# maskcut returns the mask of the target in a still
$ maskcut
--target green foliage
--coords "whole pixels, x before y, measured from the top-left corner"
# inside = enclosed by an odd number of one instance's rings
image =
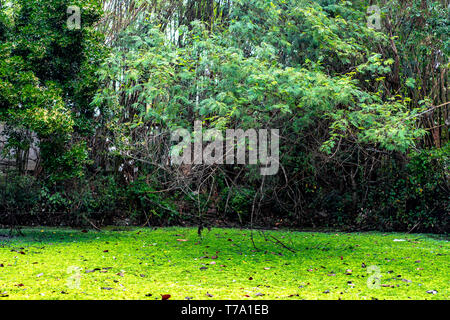
[[[109,3],[113,11],[103,13],[101,0],[22,0],[0,8],[0,121],[6,122],[9,139],[2,153],[19,155],[29,149],[33,132],[38,137],[43,170],[35,170],[43,186],[42,204],[51,212],[71,212],[79,224],[91,216],[97,221],[112,221],[114,217],[132,217],[135,222],[175,222],[201,218],[205,211],[245,223],[254,208],[262,220],[269,217],[293,226],[323,226],[444,231],[448,223],[448,164],[448,91],[448,8],[435,1],[380,1],[383,28],[375,31],[367,26],[367,1],[316,0],[156,1],[119,2]],[[281,134],[280,173],[264,178],[256,174],[254,166],[200,166],[174,169],[165,153],[171,148],[167,138],[169,131],[178,128],[192,129],[194,120],[201,120],[204,128],[229,129],[270,128],[279,129]],[[81,30],[69,30],[66,26],[68,4],[81,6]],[[98,175],[109,176],[97,186],[94,181]]]
[[[8,30],[2,32],[3,38],[0,44],[0,120],[19,129],[29,130],[37,134],[42,154],[44,168],[52,181],[64,180],[79,177],[83,172],[86,161],[86,144],[74,138],[74,133],[86,134],[94,128],[92,118],[94,110],[89,107],[91,98],[97,87],[98,81],[95,76],[95,67],[105,51],[101,45],[102,37],[91,26],[101,15],[101,2],[96,0],[75,3],[64,0],[50,0],[46,1],[26,0],[21,2],[12,1],[12,8],[0,7],[2,20],[9,19],[9,26],[1,25]],[[67,8],[69,4],[79,4],[82,8],[82,29],[70,31],[66,26],[67,16]]]
[[[90,181],[82,178],[80,182],[76,187],[75,192],[71,193],[73,207],[71,214],[78,224],[86,225],[89,222],[85,219],[91,219],[94,221],[109,224],[113,224],[120,211],[124,209],[123,189],[117,182],[113,176],[98,176]]]
[[[179,218],[179,214],[176,209],[175,203],[171,197],[157,191],[156,188],[147,183],[146,179],[140,177],[140,179],[130,184],[126,190],[126,198],[130,200],[136,207],[127,209],[131,212],[131,217],[137,222],[164,222],[173,223]]]
[[[250,215],[252,211],[252,206],[255,196],[255,191],[243,187],[234,189],[224,188],[221,191],[221,198],[220,205],[224,207],[219,209],[224,212],[229,214],[233,220],[236,220],[234,216],[237,215],[241,223],[244,221],[248,221]]]
[[[92,102],[99,109],[107,121],[112,143],[123,161],[150,156],[142,153],[143,130],[156,127],[166,130],[177,128],[191,128],[194,120],[201,119],[204,125],[221,130],[232,128],[279,128],[284,139],[281,147],[283,175],[267,178],[263,199],[278,202],[271,207],[305,223],[320,220],[306,215],[313,211],[325,210],[329,215],[329,223],[354,223],[358,200],[365,206],[367,194],[357,191],[358,187],[368,183],[374,169],[382,172],[385,168],[373,167],[355,154],[366,153],[366,161],[384,153],[408,153],[428,132],[417,122],[432,103],[428,98],[417,101],[404,90],[397,90],[389,86],[391,74],[398,72],[398,58],[376,50],[391,45],[391,37],[383,31],[378,32],[367,27],[364,5],[340,1],[256,1],[236,1],[229,9],[223,23],[211,24],[200,19],[187,22],[173,17],[175,27],[168,32],[166,25],[151,17],[130,25],[119,37],[98,74],[104,85]],[[251,191],[260,187],[262,177],[252,177],[251,168],[245,168],[246,175],[232,188],[222,183],[219,208],[237,213],[241,218],[248,215],[255,193]],[[210,199],[207,191],[191,197],[205,205]],[[404,87],[410,88],[418,84],[413,78],[404,78]],[[224,179],[232,181],[237,172],[229,167]],[[356,177],[351,188],[339,187],[348,184],[349,172]],[[157,184],[152,184],[151,192],[158,192]],[[298,214],[299,207],[307,210]]]
[[[136,122],[135,126],[143,126],[147,122],[157,123],[167,127],[190,126],[194,119],[202,118],[218,129],[233,127],[244,128],[274,126],[293,118],[297,134],[323,119],[333,120],[330,126],[330,139],[324,142],[323,150],[330,154],[338,137],[358,137],[358,142],[376,144],[389,150],[406,151],[424,131],[416,128],[414,116],[422,109],[408,109],[403,98],[384,99],[376,92],[367,91],[355,77],[355,73],[345,73],[333,67],[338,63],[347,65],[371,81],[376,81],[375,76],[389,72],[392,59],[383,61],[379,54],[372,54],[365,41],[381,41],[382,35],[373,32],[362,23],[348,22],[341,16],[330,18],[320,6],[305,1],[304,8],[291,1],[258,1],[242,3],[238,1],[232,11],[228,28],[209,31],[198,21],[192,23],[189,30],[186,26],[181,26],[178,31],[183,40],[181,47],[166,41],[164,33],[155,25],[138,25],[137,29],[129,28],[125,34],[121,43],[109,57],[100,71],[100,77],[108,86],[94,100],[94,104],[103,108],[107,105],[117,117],[122,117],[124,109],[138,116],[128,118]],[[114,82],[120,83],[120,90],[113,92],[109,89]],[[346,32],[339,31],[344,24]],[[258,18],[252,17],[258,13]]]
[[[40,199],[39,194],[40,193],[39,184],[36,179],[30,176],[24,176],[13,171],[12,171],[5,175],[0,175],[0,184],[2,188],[0,200],[0,208],[2,208],[19,216],[28,216],[33,210]],[[4,222],[8,224],[8,221]]]
[[[382,183],[374,184],[367,188],[368,200],[367,209],[362,211],[358,218],[358,222],[361,226],[380,225],[386,230],[409,230],[426,229],[447,232],[449,225],[448,213],[450,206],[449,195],[449,167],[449,144],[441,149],[421,150],[411,152],[408,156],[408,162],[402,166],[400,162],[389,160],[377,173],[386,180]]]

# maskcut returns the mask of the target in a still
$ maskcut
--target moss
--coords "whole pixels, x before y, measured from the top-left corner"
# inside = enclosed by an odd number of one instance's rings
[[[266,231],[266,237],[274,236],[296,252],[292,252],[268,240],[260,232],[254,232],[254,240],[258,250],[253,247],[249,230],[225,229],[214,229],[204,232],[202,240],[198,237],[196,230],[183,228],[106,230],[101,232],[46,228],[42,229],[24,229],[24,236],[10,239],[0,238],[0,300],[13,299],[161,299],[162,294],[170,294],[172,299],[268,299],[448,299],[450,278],[448,257],[450,250],[449,242],[444,238],[424,234],[364,233],[322,233],[275,231]],[[373,279],[378,269],[381,277],[380,287],[367,285]],[[406,241],[393,241],[400,238]]]

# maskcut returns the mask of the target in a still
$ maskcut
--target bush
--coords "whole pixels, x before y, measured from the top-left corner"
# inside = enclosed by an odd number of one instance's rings
[[[381,226],[388,230],[406,230],[443,232],[448,231],[450,206],[449,196],[450,192],[449,185],[449,142],[447,145],[440,149],[421,150],[410,153],[406,164],[395,162],[388,168],[384,168],[383,176],[379,177],[380,183],[370,189],[368,209],[370,213],[365,221],[375,226]]]
[[[40,200],[39,187],[39,183],[33,176],[21,175],[14,171],[10,171],[4,173],[0,172],[0,186],[3,186],[0,190],[0,224],[7,224],[11,223],[18,224],[23,224],[29,217],[36,205]],[[12,222],[11,218],[12,218],[16,221]]]

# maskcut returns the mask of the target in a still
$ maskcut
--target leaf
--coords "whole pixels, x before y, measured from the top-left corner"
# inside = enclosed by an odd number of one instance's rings
[[[177,239],[177,241],[182,242],[186,242],[189,240],[185,239]]]
[[[206,295],[206,296],[211,297],[213,297],[213,295],[207,292]]]
[[[171,296],[170,294],[163,294],[165,295],[160,295],[162,296],[162,300],[168,300],[172,297]]]
[[[88,273],[92,273],[96,271],[100,271],[102,269],[98,268],[95,268],[91,270],[87,270],[84,272]]]
[[[413,281],[406,279],[402,279],[403,282],[411,283]]]
[[[412,88],[410,89],[414,89],[415,85],[416,84],[415,79],[411,78],[407,78],[406,83],[405,83],[407,87]]]

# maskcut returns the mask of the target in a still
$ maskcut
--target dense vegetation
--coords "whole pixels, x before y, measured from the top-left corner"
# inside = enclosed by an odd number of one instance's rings
[[[1,174],[0,223],[93,225],[97,226],[114,223],[218,225],[236,223],[244,225],[285,226],[444,232],[448,230],[450,206],[448,70],[449,64],[449,19],[447,1],[417,0],[348,1],[330,0],[169,0],[103,0],[0,0],[0,122],[5,123],[8,140],[2,152],[14,156],[16,165]],[[280,130],[280,169],[277,175],[261,176],[256,165],[206,165],[170,166],[170,131],[179,128],[193,129],[194,120],[201,120],[204,126],[222,131],[231,128],[275,128]],[[35,136],[39,139],[40,163],[32,173],[26,170],[27,152]],[[78,5],[81,9],[81,29],[67,29],[68,5]],[[375,30],[368,25],[367,6],[379,4],[381,29]]]

